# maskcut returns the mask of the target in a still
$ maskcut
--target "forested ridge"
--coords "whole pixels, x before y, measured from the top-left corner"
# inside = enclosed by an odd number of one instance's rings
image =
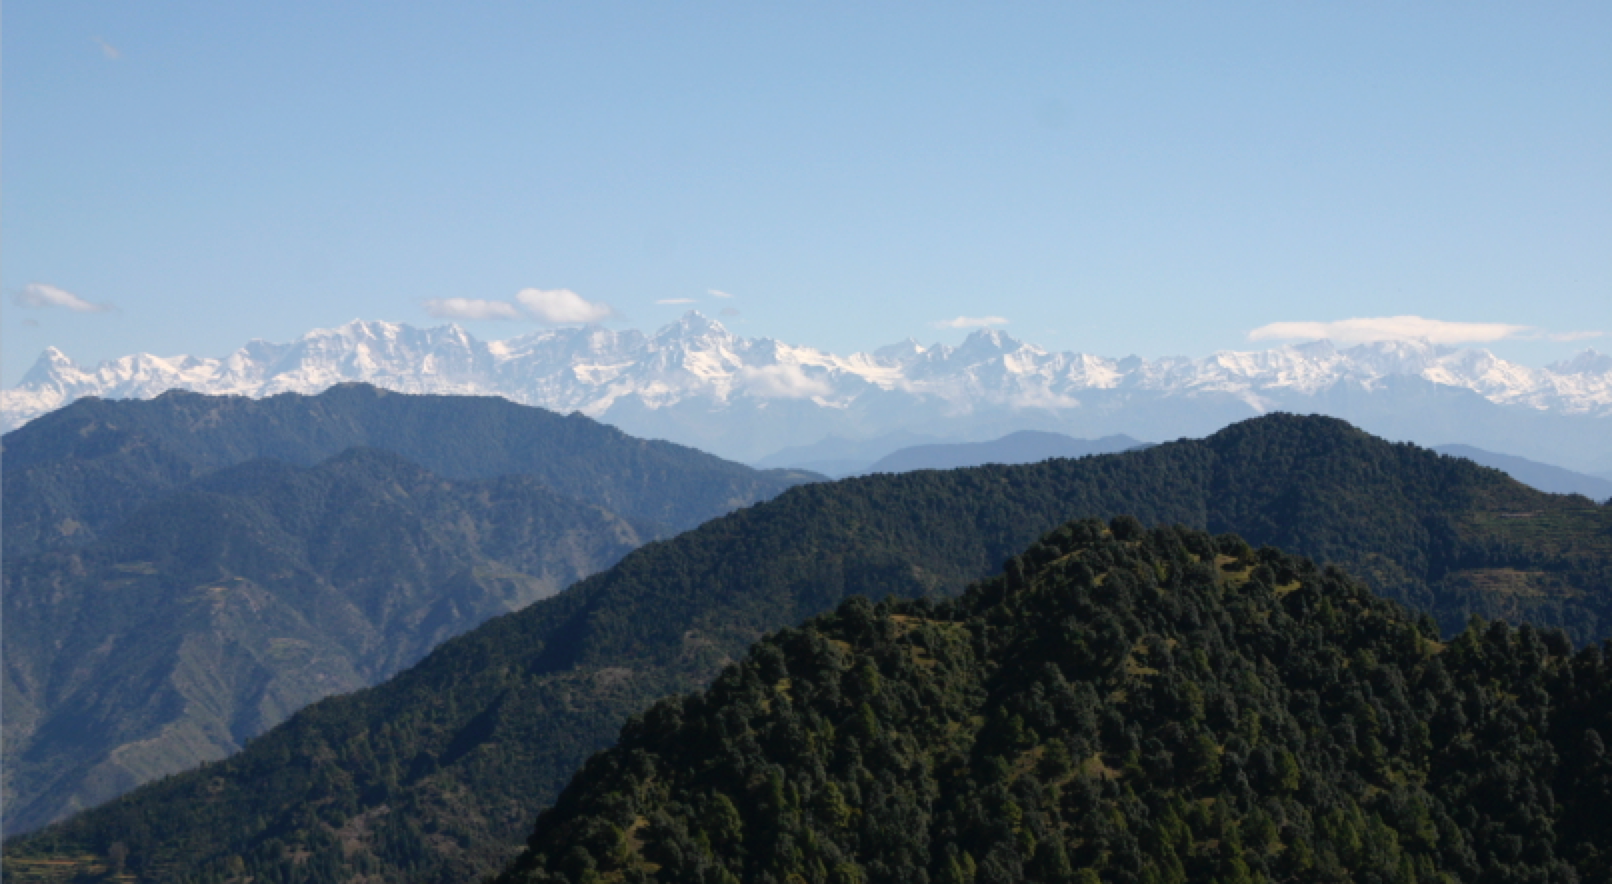
[[[4,741],[3,826],[12,835],[105,801],[143,782],[217,759],[316,699],[374,684],[416,660],[443,640],[594,574],[643,541],[675,533],[813,477],[805,474],[756,470],[681,446],[633,438],[581,415],[566,416],[489,397],[403,395],[353,383],[313,396],[286,394],[261,400],[173,391],[150,401],[84,399],[4,435]]]
[[[768,637],[701,693],[661,701],[626,725],[617,746],[592,758],[537,824],[528,849],[499,882],[616,882],[1005,884],[1021,881],[1155,883],[1301,881],[1365,884],[1470,881],[1605,882],[1612,871],[1612,765],[1602,735],[1612,733],[1612,670],[1602,644],[1575,653],[1563,633],[1477,621],[1445,645],[1431,622],[1369,592],[1343,573],[1226,535],[1144,527],[1126,518],[1063,526],[956,601],[849,599],[832,614]]]
[[[605,508],[628,520],[645,538],[670,536],[738,506],[764,499],[813,476],[781,470],[760,471],[673,443],[638,439],[577,413],[567,416],[493,397],[399,394],[364,384],[340,384],[317,395],[283,394],[261,399],[171,391],[151,400],[83,399],[4,435],[4,553],[9,556],[88,543],[146,505],[216,470],[263,458],[309,467],[356,446],[390,451],[449,479],[484,479],[516,474],[532,476],[562,495]]]
[[[377,688],[317,703],[226,761],[162,781],[5,847],[7,859],[57,857],[101,868],[118,844],[127,870],[142,880],[464,880],[504,865],[583,760],[615,739],[625,718],[658,698],[699,688],[761,635],[828,611],[850,595],[944,598],[991,574],[1046,532],[1075,517],[1131,514],[1147,525],[1182,524],[1241,536],[1347,566],[1369,587],[1432,613],[1445,631],[1460,629],[1472,614],[1567,628],[1577,644],[1602,639],[1612,621],[1612,508],[1531,491],[1495,471],[1407,445],[1389,444],[1332,419],[1273,414],[1212,435],[1118,455],[1027,465],[891,475],[803,486],[674,538],[642,547],[604,574],[445,644],[418,665]]]

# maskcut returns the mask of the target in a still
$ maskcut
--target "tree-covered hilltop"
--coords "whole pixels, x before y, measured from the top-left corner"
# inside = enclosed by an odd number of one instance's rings
[[[592,758],[537,824],[527,850],[499,882],[670,882],[997,884],[1024,881],[1178,884],[1189,881],[1276,882],[1605,881],[1612,872],[1612,768],[1602,734],[1612,737],[1612,668],[1599,644],[1576,654],[1563,634],[1478,622],[1444,646],[1432,623],[1374,595],[1341,572],[1225,535],[1144,527],[1126,518],[1072,523],[1049,535],[955,602],[849,599],[832,614],[768,637],[703,693],[664,700],[626,724],[617,746]]]
[[[263,400],[172,392],[150,401],[82,400],[3,436],[4,584],[4,831],[25,831],[120,794],[143,782],[230,754],[245,741],[316,699],[370,685],[416,661],[441,640],[550,594],[613,563],[638,543],[683,530],[812,478],[806,474],[758,471],[680,446],[636,439],[580,415],[565,416],[489,397],[403,395],[355,383],[310,396],[287,394]]]
[[[362,384],[341,384],[317,395],[283,394],[262,399],[171,391],[152,400],[81,400],[4,435],[4,554],[10,556],[85,543],[113,528],[141,507],[213,471],[264,457],[309,467],[355,446],[392,451],[446,478],[475,479],[515,474],[530,475],[564,495],[606,508],[628,520],[645,537],[671,536],[734,508],[771,497],[791,485],[818,477],[790,471],[758,471],[684,446],[635,438],[579,414],[567,416],[493,397],[399,394]]]
[[[446,480],[389,452],[356,448],[309,469],[262,459],[219,471],[149,505],[93,543],[8,559],[4,562],[4,825],[9,832],[25,831],[127,791],[140,783],[228,756],[252,738],[317,699],[372,685],[416,662],[442,641],[611,566],[642,541],[627,522],[602,508],[564,497],[528,475],[479,480]]]
[[[1177,524],[1230,533],[1347,566],[1374,590],[1396,595],[1458,630],[1473,613],[1570,628],[1581,644],[1612,632],[1612,508],[1531,491],[1493,470],[1410,446],[1389,444],[1332,419],[1272,414],[1211,436],[1118,455],[1017,466],[876,476],[800,487],[631,554],[611,570],[445,644],[418,665],[377,688],[315,704],[226,761],[162,781],[5,847],[7,861],[24,856],[102,863],[116,844],[126,853],[125,867],[143,880],[325,880],[455,881],[496,869],[512,858],[535,818],[593,752],[611,744],[627,717],[658,698],[699,688],[762,635],[832,609],[849,595],[945,598],[990,575],[1043,534],[1076,517],[1131,514],[1148,525]]]

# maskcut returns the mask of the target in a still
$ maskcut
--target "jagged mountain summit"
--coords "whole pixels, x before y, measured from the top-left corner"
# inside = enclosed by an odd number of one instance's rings
[[[1045,350],[994,330],[977,331],[957,347],[906,342],[847,357],[766,338],[744,338],[694,311],[654,333],[589,327],[549,329],[502,341],[482,342],[455,325],[422,330],[394,322],[356,321],[284,344],[253,341],[225,358],[126,356],[86,370],[51,348],[13,389],[0,392],[0,419],[9,428],[82,397],[147,398],[172,388],[260,397],[283,392],[313,393],[343,381],[362,381],[403,392],[495,395],[564,412],[579,411],[640,436],[666,438],[747,461],[828,433],[859,439],[906,429],[963,439],[994,438],[1009,429],[1040,429],[1090,436],[1124,433],[1151,440],[1207,433],[1236,420],[1275,410],[1319,412],[1343,417],[1384,435],[1432,444],[1460,441],[1589,471],[1612,468],[1603,444],[1612,414],[1612,357],[1591,351],[1542,369],[1513,364],[1480,349],[1455,350],[1423,342],[1377,342],[1341,349],[1325,341],[1252,352],[1221,352],[1205,358],[1120,359]]]

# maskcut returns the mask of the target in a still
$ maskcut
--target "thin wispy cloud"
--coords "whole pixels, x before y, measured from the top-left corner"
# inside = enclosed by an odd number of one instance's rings
[[[93,37],[92,40],[100,49],[105,58],[109,60],[116,61],[122,59],[122,52],[110,44],[100,37]]]
[[[1601,337],[1605,334],[1600,331],[1576,331],[1572,332],[1550,333],[1545,335],[1546,339],[1557,342],[1569,342],[1596,338]]]
[[[615,310],[603,302],[591,302],[567,289],[547,290],[530,288],[522,290],[511,300],[457,298],[431,299],[422,303],[429,316],[442,319],[504,321],[526,319],[552,325],[590,324],[620,317]]]
[[[1440,344],[1488,343],[1511,338],[1538,337],[1537,330],[1529,326],[1499,323],[1475,323],[1446,321],[1407,315],[1391,317],[1357,318],[1333,321],[1278,322],[1265,325],[1248,332],[1249,341],[1326,339],[1343,343],[1359,343],[1389,340],[1424,340]]]
[[[714,297],[727,299],[730,298],[734,298],[735,296],[726,292],[714,289],[711,289],[707,292]]]
[[[547,290],[529,288],[521,291],[516,295],[516,300],[534,319],[547,324],[584,324],[601,322],[616,317],[616,311],[604,302],[590,302],[569,289]]]
[[[658,305],[683,305],[697,303],[697,299],[687,298],[669,298],[657,300],[654,303]]]
[[[434,318],[464,320],[514,320],[520,318],[521,313],[515,304],[506,301],[460,298],[426,300],[423,305],[427,313]]]
[[[936,328],[952,329],[983,328],[1008,324],[1009,320],[998,316],[970,317],[959,316],[953,319],[937,321],[931,324]]]
[[[61,308],[80,313],[100,313],[111,312],[116,309],[113,305],[93,303],[57,286],[41,283],[31,283],[24,286],[14,297],[14,302],[21,306],[31,308]]]

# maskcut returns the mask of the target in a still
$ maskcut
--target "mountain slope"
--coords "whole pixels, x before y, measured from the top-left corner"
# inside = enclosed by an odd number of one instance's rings
[[[947,438],[979,438],[1019,429],[1051,430],[1088,438],[1119,433],[1156,440],[1207,434],[1235,421],[1277,410],[1332,413],[1382,435],[1434,444],[1454,439],[1585,470],[1612,469],[1604,444],[1612,414],[1612,358],[1591,351],[1542,369],[1510,363],[1482,350],[1453,350],[1422,341],[1376,342],[1340,349],[1324,341],[1255,352],[1219,352],[1207,357],[1148,360],[1048,351],[993,330],[976,331],[957,347],[906,342],[848,357],[774,340],[745,338],[694,312],[652,334],[595,327],[549,329],[505,341],[481,342],[454,326],[422,330],[394,323],[356,321],[281,345],[256,340],[224,359],[134,355],[84,371],[56,350],[46,352],[17,388],[0,392],[0,412],[9,427],[83,396],[150,397],[172,388],[263,397],[289,391],[313,393],[343,381],[361,381],[409,393],[494,394],[564,412],[579,411],[645,438],[667,438],[747,462],[830,435],[865,440],[907,430]]]
[[[1467,445],[1452,444],[1437,446],[1434,450],[1447,455],[1466,458],[1478,464],[1503,471],[1516,480],[1539,490],[1557,494],[1580,494],[1593,500],[1604,501],[1612,500],[1612,480],[1576,472],[1514,456],[1487,451]]]
[[[437,644],[492,617],[525,606],[615,562],[641,542],[633,527],[606,510],[563,497],[529,476],[449,482],[387,452],[356,448],[308,470],[262,459],[215,473],[138,511],[99,541],[75,548],[6,559],[4,571],[5,663],[5,830],[35,828],[76,809],[99,804],[145,781],[219,759],[312,701],[372,684],[414,663]]]
[[[509,860],[535,817],[591,753],[609,744],[628,715],[656,698],[698,687],[761,635],[831,609],[848,595],[930,597],[954,594],[1070,517],[1133,514],[1147,524],[1179,524],[1240,533],[1255,544],[1278,544],[1357,569],[1368,584],[1435,613],[1448,630],[1478,613],[1566,626],[1580,642],[1612,632],[1612,508],[1531,491],[1496,471],[1406,445],[1391,445],[1332,419],[1275,415],[1231,427],[1209,438],[1082,460],[879,476],[802,486],[670,540],[644,546],[607,572],[450,642],[381,687],[317,703],[227,761],[158,783],[6,847],[8,856],[105,856],[115,842],[127,848],[129,867],[149,879],[228,878],[244,869],[285,880],[366,876],[390,880],[466,880]]]
[[[5,552],[8,556],[90,541],[141,506],[210,471],[264,456],[307,467],[356,445],[390,450],[448,479],[490,478],[510,474],[529,474],[565,496],[603,506],[631,522],[644,537],[668,536],[739,506],[767,498],[809,476],[781,471],[763,473],[682,446],[634,438],[577,414],[568,417],[490,397],[398,395],[360,384],[347,384],[313,396],[286,394],[260,400],[171,392],[149,401],[82,400],[4,436]]]
[[[772,495],[806,476],[783,471],[760,472],[669,443],[638,440],[578,415],[568,417],[491,398],[402,395],[346,384],[314,397],[288,394],[264,400],[173,392],[149,401],[82,400],[4,436],[5,734],[4,827],[13,833],[102,801],[149,779],[220,757],[314,699],[375,683],[415,661],[440,640],[549,594],[618,560],[629,548]]]
[[[1033,431],[1019,431],[991,441],[970,443],[933,443],[904,448],[883,457],[866,469],[866,473],[901,472],[922,469],[951,469],[989,464],[1026,464],[1057,457],[1075,458],[1098,454],[1118,453],[1144,444],[1128,436],[1110,436],[1094,440],[1076,439],[1062,434]]]
[[[1133,519],[1068,524],[1008,563],[1007,572],[950,603],[849,600],[830,615],[767,638],[702,694],[664,700],[628,723],[617,746],[591,760],[538,822],[525,853],[499,884],[610,881],[871,881],[1011,884],[1020,881],[1588,881],[1612,875],[1612,770],[1599,735],[1612,729],[1612,669],[1599,646],[1573,656],[1564,635],[1479,625],[1442,647],[1430,627],[1336,572],[1266,547],[1255,554],[1239,538],[1168,529],[1147,532]]]

